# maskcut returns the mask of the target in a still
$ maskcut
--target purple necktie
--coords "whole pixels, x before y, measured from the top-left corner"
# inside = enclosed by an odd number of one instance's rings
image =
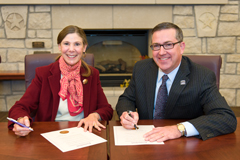
[[[162,83],[160,87],[159,88],[157,96],[156,104],[155,106],[154,119],[162,119],[164,118],[164,114],[167,101],[168,95],[166,84],[167,79],[168,81],[168,77],[169,76],[165,75],[163,76],[162,77]]]

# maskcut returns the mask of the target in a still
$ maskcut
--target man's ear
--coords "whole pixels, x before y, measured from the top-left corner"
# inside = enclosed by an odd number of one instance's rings
[[[185,47],[185,42],[181,42],[180,45],[181,50],[181,54],[183,54]]]

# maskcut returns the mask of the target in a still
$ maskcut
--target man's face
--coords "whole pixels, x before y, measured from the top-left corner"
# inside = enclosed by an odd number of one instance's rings
[[[185,43],[183,42],[173,45],[175,46],[171,49],[165,50],[162,45],[159,51],[152,51],[153,55],[153,58],[155,62],[162,71],[167,74],[174,70],[179,64],[180,64],[183,52],[185,47]],[[162,44],[160,45],[171,43],[175,43],[179,41],[176,38],[176,30],[174,29],[165,29],[163,30],[154,32],[154,33],[152,36],[152,44]]]

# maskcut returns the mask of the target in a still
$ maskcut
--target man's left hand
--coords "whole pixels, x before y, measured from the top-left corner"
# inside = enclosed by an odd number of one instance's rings
[[[152,131],[148,132],[145,134],[144,135],[145,140],[147,141],[154,142],[154,141],[161,142],[166,141],[171,139],[175,139],[181,137],[181,134],[177,127],[177,125],[172,125],[174,126],[157,127],[152,129]]]

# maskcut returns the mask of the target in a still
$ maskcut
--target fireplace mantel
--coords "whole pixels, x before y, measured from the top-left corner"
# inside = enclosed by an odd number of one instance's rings
[[[169,5],[178,4],[227,4],[228,2],[228,0],[200,0],[202,1],[196,0],[116,0],[87,0],[89,1],[83,0],[50,0],[52,1],[46,0],[20,0],[22,1],[16,0],[0,0],[0,6],[1,4],[16,5],[23,4],[27,4],[32,5],[30,4],[39,5],[43,5],[58,4],[62,5],[77,4],[89,4],[87,5],[96,4],[115,5],[134,4],[134,5],[138,4],[143,5],[148,5],[171,4]]]

